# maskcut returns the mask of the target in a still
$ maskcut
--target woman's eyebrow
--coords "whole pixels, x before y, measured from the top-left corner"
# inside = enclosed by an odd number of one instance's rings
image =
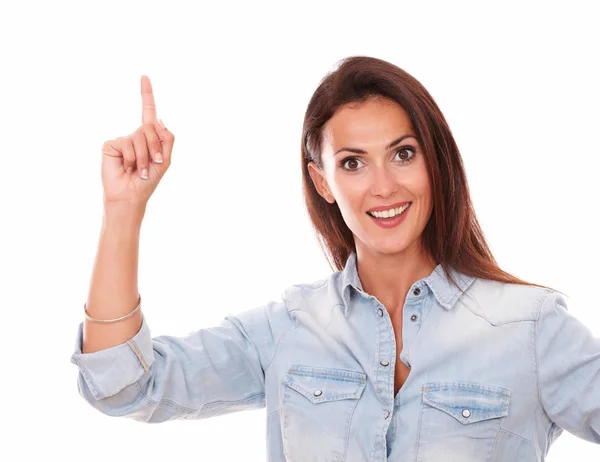
[[[342,147],[335,152],[334,156],[341,152],[342,151],[347,151],[358,154],[367,154],[367,152],[363,150],[355,148],[346,147]],[[406,134],[402,136],[391,142],[385,149],[387,150],[393,147],[399,143],[403,140],[410,137],[417,139],[414,135],[410,134]]]

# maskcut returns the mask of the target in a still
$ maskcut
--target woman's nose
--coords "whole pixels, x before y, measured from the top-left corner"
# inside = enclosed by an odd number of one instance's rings
[[[372,183],[371,188],[372,194],[377,195],[388,195],[394,192],[397,187],[397,179],[394,173],[391,169],[384,167],[379,168],[375,168],[372,177]]]

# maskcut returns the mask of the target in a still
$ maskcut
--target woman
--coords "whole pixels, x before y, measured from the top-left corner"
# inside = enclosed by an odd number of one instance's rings
[[[185,337],[161,336],[152,339],[137,290],[138,235],[147,201],[170,164],[174,136],[157,120],[150,81],[142,77],[143,125],[132,135],[104,143],[102,174],[105,196],[104,223],[84,319],[80,325],[72,361],[79,367],[78,385],[81,395],[100,412],[147,422],[205,418],[248,409],[266,408],[269,461],[541,461],[563,429],[591,442],[600,443],[600,340],[567,311],[565,299],[554,289],[520,280],[500,269],[489,249],[475,215],[460,154],[445,119],[428,91],[408,73],[385,61],[368,57],[347,58],[319,84],[305,113],[302,141],[303,188],[310,217],[337,270],[324,280],[290,286],[279,300],[225,318],[218,327],[200,329]]]

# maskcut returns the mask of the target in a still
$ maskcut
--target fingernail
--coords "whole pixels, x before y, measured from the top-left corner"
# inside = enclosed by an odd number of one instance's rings
[[[161,119],[158,119],[158,122],[160,126],[161,126],[164,130],[165,126]]]
[[[160,163],[164,162],[163,161],[162,153],[158,152],[156,154],[155,152],[154,158],[155,162]]]
[[[146,168],[144,168],[141,173],[141,177],[144,179],[147,179],[148,177],[148,169]]]

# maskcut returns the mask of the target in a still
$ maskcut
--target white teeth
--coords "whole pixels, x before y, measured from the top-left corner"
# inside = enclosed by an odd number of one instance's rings
[[[368,212],[368,213],[377,218],[391,218],[398,215],[402,213],[407,209],[410,204],[409,202],[402,207],[400,207],[395,209],[391,209],[386,211],[376,212]]]

